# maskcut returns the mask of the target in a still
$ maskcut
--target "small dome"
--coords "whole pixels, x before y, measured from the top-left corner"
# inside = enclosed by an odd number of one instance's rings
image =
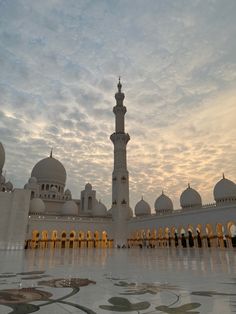
[[[5,187],[7,190],[8,191],[12,191],[13,189],[13,184],[9,181],[5,183]]]
[[[78,216],[78,209],[77,205],[74,201],[70,200],[66,201],[63,205],[62,210],[62,215]]]
[[[99,201],[93,212],[94,216],[106,216],[107,214],[107,209],[105,205],[100,201]]]
[[[173,210],[173,204],[170,198],[163,193],[165,192],[162,192],[162,193],[156,200],[154,205],[155,209],[156,212],[160,211],[164,211]]]
[[[29,178],[28,182],[30,185],[34,185],[37,184],[37,179],[34,177],[30,177],[32,178]]]
[[[68,189],[65,190],[65,195],[67,196],[71,196],[71,191]]]
[[[64,167],[61,162],[56,159],[52,157],[47,157],[47,158],[40,160],[34,167],[32,171],[31,176],[36,178],[38,183],[46,183],[44,182],[54,183],[58,184],[65,185],[66,179],[66,171]]]
[[[28,183],[27,182],[24,186],[24,189],[28,190],[29,188],[30,190],[30,187]]]
[[[0,143],[0,175],[3,168],[5,161],[5,151],[3,146],[1,142]]]
[[[182,192],[181,196],[180,197],[180,204],[183,209],[186,208],[200,207],[202,206],[202,202],[200,194],[194,189],[191,188],[189,184],[188,187],[188,188]]]
[[[225,201],[235,201],[236,199],[236,186],[234,182],[228,179],[227,180],[223,174],[223,178],[218,182],[216,184],[214,188],[213,195],[214,193],[214,198],[216,202]]]
[[[59,192],[58,191],[56,187],[54,186],[53,185],[50,189],[50,192],[55,193]]]
[[[91,191],[92,189],[92,185],[89,183],[88,182],[85,186],[85,190],[87,191]]]
[[[35,198],[30,201],[30,208],[29,212],[31,213],[35,213],[39,214],[40,213],[44,213],[45,211],[45,205],[43,201],[39,198]]]
[[[138,216],[142,216],[149,215],[151,214],[151,210],[150,206],[147,202],[143,200],[143,198],[136,204],[135,209],[135,215]]]

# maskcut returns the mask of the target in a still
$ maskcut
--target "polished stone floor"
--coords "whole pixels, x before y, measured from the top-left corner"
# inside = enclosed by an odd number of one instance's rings
[[[123,312],[132,313],[176,313],[180,314],[203,313],[236,313],[236,250],[230,249],[187,249],[162,248],[158,249],[88,249],[74,250],[70,249],[52,250],[0,251],[0,314],[11,313],[17,314],[38,313],[62,314],[75,313],[119,313]]]

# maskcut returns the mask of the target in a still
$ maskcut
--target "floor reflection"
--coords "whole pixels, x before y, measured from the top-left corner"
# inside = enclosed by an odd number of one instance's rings
[[[99,250],[87,249],[73,250],[67,249],[53,250],[29,250],[22,252],[0,252],[0,313],[12,313],[17,314],[38,312],[42,313],[57,312],[57,314],[72,313],[117,313],[121,312],[148,313],[228,313],[236,311],[236,294],[235,290],[236,282],[236,255],[234,250],[206,249],[169,249],[147,249]]]

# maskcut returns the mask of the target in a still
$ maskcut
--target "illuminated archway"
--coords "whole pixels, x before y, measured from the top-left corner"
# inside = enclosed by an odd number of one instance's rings
[[[102,231],[102,248],[106,248],[107,246],[107,232],[106,231]]]
[[[61,234],[61,248],[65,248],[66,246],[67,237],[66,239],[67,236],[66,231],[63,231]]]

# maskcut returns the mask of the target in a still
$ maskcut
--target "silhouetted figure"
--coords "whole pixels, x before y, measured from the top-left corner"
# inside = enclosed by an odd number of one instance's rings
[[[224,247],[227,248],[227,243],[226,236],[224,234],[223,239]]]
[[[194,239],[192,235],[192,233],[189,229],[188,234],[189,247],[194,247]]]
[[[178,247],[178,236],[176,232],[175,232],[174,236],[175,242],[175,247]]]
[[[211,245],[209,237],[207,235],[207,244],[210,249]]]
[[[168,233],[168,244],[170,248],[171,246],[171,235],[169,231]]]
[[[142,244],[139,244],[139,248],[142,249]]]
[[[186,248],[187,247],[187,243],[186,238],[184,233],[182,234],[181,235],[181,243],[183,248]]]
[[[231,238],[232,244],[233,247],[236,248],[236,235]]]
[[[201,248],[202,246],[202,240],[200,234],[199,230],[198,232],[197,230],[197,239],[198,247]]]

